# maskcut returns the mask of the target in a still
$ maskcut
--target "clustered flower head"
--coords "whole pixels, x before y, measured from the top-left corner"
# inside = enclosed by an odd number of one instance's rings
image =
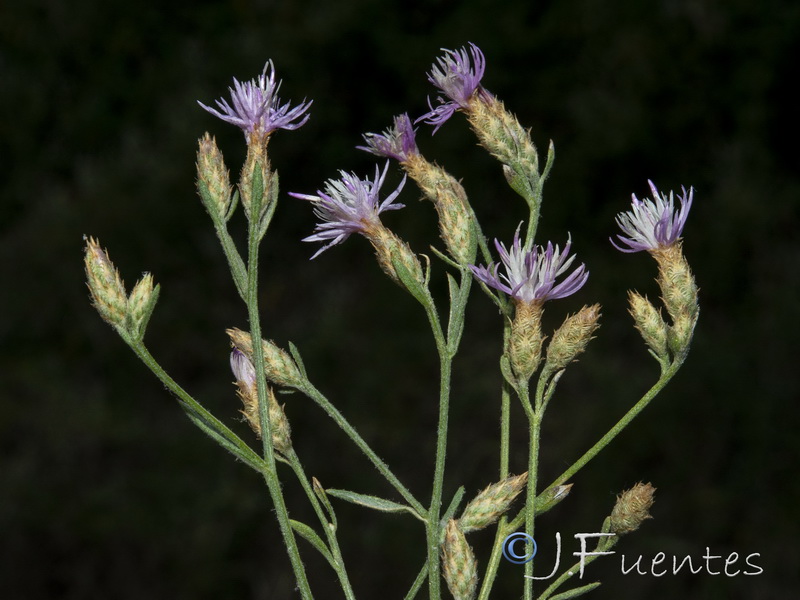
[[[516,300],[525,303],[542,303],[548,300],[564,298],[578,291],[587,281],[589,274],[583,263],[559,283],[555,280],[569,269],[576,256],[569,256],[571,244],[569,240],[563,250],[549,242],[546,247],[536,246],[529,248],[522,245],[518,228],[510,250],[496,239],[495,244],[502,261],[505,273],[498,275],[499,264],[491,264],[487,267],[469,265],[475,276],[486,285],[506,293]]]
[[[405,176],[397,188],[381,203],[379,199],[379,192],[385,178],[389,163],[387,162],[382,173],[377,165],[374,180],[361,179],[354,174],[340,171],[342,178],[327,180],[324,191],[318,191],[316,196],[296,193],[289,193],[293,197],[313,202],[315,215],[322,221],[315,227],[315,233],[302,241],[317,242],[331,241],[314,254],[313,258],[334,245],[341,243],[353,233],[368,234],[381,227],[379,216],[383,211],[404,208],[402,204],[394,203],[405,183]]]
[[[414,155],[419,153],[415,139],[415,130],[407,113],[394,117],[394,124],[382,134],[368,133],[363,135],[367,146],[357,146],[357,148],[382,157],[393,158],[401,162],[407,161]]]
[[[434,64],[428,76],[428,80],[443,92],[446,99],[441,96],[437,97],[439,105],[434,108],[429,99],[430,112],[418,118],[416,122],[422,121],[435,126],[434,132],[459,109],[468,109],[469,101],[476,92],[488,98],[492,96],[480,85],[485,69],[485,58],[480,49],[474,43],[469,43],[469,55],[466,48],[455,50],[441,49],[447,54],[437,59],[438,65]]]
[[[303,102],[291,109],[289,101],[282,105],[277,95],[281,82],[276,83],[274,66],[271,60],[266,63],[262,74],[257,78],[243,83],[234,78],[233,87],[229,88],[231,96],[231,104],[225,99],[215,100],[219,110],[208,106],[198,101],[201,107],[224,121],[240,127],[249,141],[252,136],[261,140],[277,129],[295,130],[305,124],[309,117],[306,113],[312,102]]]
[[[693,187],[688,192],[682,187],[683,194],[679,198],[681,207],[676,211],[672,192],[667,196],[659,192],[651,180],[647,180],[653,195],[653,200],[647,198],[642,201],[632,194],[632,210],[617,215],[616,222],[626,236],[617,234],[618,239],[629,248],[619,247],[612,238],[611,243],[620,251],[630,253],[646,250],[651,251],[670,246],[676,243],[682,233],[693,199]]]

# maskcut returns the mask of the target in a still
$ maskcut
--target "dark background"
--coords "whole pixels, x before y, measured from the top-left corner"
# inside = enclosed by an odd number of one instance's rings
[[[630,192],[646,196],[649,177],[664,191],[694,185],[696,200],[685,231],[685,250],[700,286],[702,312],[692,352],[677,378],[642,416],[575,479],[571,496],[540,522],[542,573],[552,564],[553,533],[562,532],[564,563],[577,548],[573,533],[596,531],[620,491],[643,479],[659,487],[652,519],[617,547],[630,558],[640,555],[760,554],[761,576],[619,576],[619,555],[593,564],[586,576],[604,581],[594,598],[790,599],[798,592],[798,332],[798,105],[795,87],[800,45],[800,5],[788,1],[528,2],[255,2],[132,3],[39,1],[6,3],[0,9],[0,154],[2,158],[0,450],[0,596],[11,599],[298,598],[262,480],[194,429],[175,402],[90,307],[82,269],[82,234],[98,236],[130,285],[147,269],[164,288],[146,338],[153,353],[184,387],[250,441],[249,430],[239,421],[223,328],[247,325],[214,235],[193,188],[196,141],[207,129],[215,135],[234,174],[245,153],[241,133],[195,105],[224,95],[232,76],[247,80],[273,58],[286,100],[314,99],[309,123],[297,132],[277,132],[269,148],[284,190],[312,193],[339,169],[372,172],[372,157],[353,149],[364,131],[382,131],[398,112],[423,113],[432,89],[424,77],[439,50],[476,42],[487,55],[486,85],[528,126],[541,149],[554,139],[558,157],[545,193],[540,239],[564,243],[568,231],[592,275],[578,295],[547,307],[550,328],[583,303],[603,303],[603,326],[586,355],[566,373],[545,421],[542,478],[554,478],[624,413],[657,377],[657,369],[631,325],[624,299],[630,287],[657,297],[654,263],[645,254],[621,255],[608,244],[615,214],[628,206]],[[379,271],[364,240],[354,238],[309,263],[314,248],[299,241],[314,228],[310,206],[285,194],[263,251],[262,304],[266,336],[299,346],[312,377],[420,498],[429,496],[435,430],[437,362],[422,311]],[[455,377],[446,494],[465,484],[469,497],[496,478],[500,318],[488,300],[475,293]],[[338,503],[343,548],[359,598],[402,597],[422,563],[423,529],[406,517],[381,515]],[[487,234],[509,240],[525,205],[506,186],[497,164],[476,145],[462,115],[456,115],[433,139],[425,126],[418,135],[422,151],[462,179]],[[322,484],[397,498],[369,464],[311,402],[297,395],[284,397],[297,451]],[[401,199],[409,206],[384,220],[421,253],[437,240],[434,211],[409,184]],[[317,598],[339,598],[330,569],[301,541]],[[493,598],[519,596],[522,568],[503,564]],[[282,473],[293,516],[313,523],[313,516],[288,472]],[[522,413],[515,407],[514,471],[525,470]],[[469,537],[484,568],[492,535],[481,531]],[[435,289],[441,293],[444,266],[434,262]]]

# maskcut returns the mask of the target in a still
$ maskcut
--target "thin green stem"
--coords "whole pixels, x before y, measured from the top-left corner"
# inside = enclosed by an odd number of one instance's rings
[[[269,419],[267,387],[264,369],[264,361],[258,301],[258,268],[259,238],[257,214],[256,209],[248,222],[248,269],[247,304],[253,352],[253,361],[256,373],[256,378],[263,452],[267,467],[263,473],[271,497],[273,501],[279,526],[302,598],[309,600],[313,598],[305,570],[291,525],[277,473]],[[256,208],[260,202],[254,202]]]
[[[367,457],[381,474],[422,518],[427,518],[427,510],[399,480],[384,461],[379,457],[346,419],[319,390],[307,381],[299,389],[325,411],[344,432]]]
[[[549,487],[565,483],[590,461],[622,431],[639,414],[666,385],[680,368],[680,362],[673,362],[662,374],[659,379],[631,409],[596,443],[582,456],[557,478]]]
[[[536,498],[541,422],[541,414],[533,410],[528,395],[528,385],[526,381],[519,389],[519,394],[529,422],[529,441],[528,474],[525,514],[525,531],[527,535],[533,537],[535,525],[535,502]],[[532,600],[533,596],[532,586],[533,562],[529,561],[525,565],[524,596],[525,600]]]
[[[228,262],[232,277],[238,292],[242,300],[247,304],[247,285],[248,277],[247,270],[235,244],[227,229],[225,222],[221,218],[215,219],[214,224],[216,232],[224,253]]]
[[[334,526],[329,522],[328,518],[319,501],[296,453],[292,450],[287,457],[289,463],[301,484],[317,516],[321,526],[325,533],[335,563],[334,567],[347,600],[355,600],[355,596],[347,574]]]
[[[439,419],[437,429],[437,438],[436,455],[431,500],[426,527],[428,577],[430,600],[437,600],[441,597],[440,584],[440,539],[441,527],[440,520],[447,442],[451,369],[452,365],[452,357],[455,353],[455,349],[450,350],[444,336],[432,297],[427,292],[426,300],[423,304],[431,326],[440,360]],[[451,319],[464,319],[463,305],[452,310]]]

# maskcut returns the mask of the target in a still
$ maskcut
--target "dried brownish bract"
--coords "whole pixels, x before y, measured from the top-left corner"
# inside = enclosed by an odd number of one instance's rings
[[[225,218],[230,206],[232,189],[229,172],[224,162],[222,154],[218,147],[214,138],[207,133],[199,141],[199,146],[196,165],[198,178],[197,183],[200,195],[208,210],[220,218]]]
[[[649,511],[654,502],[654,493],[656,489],[649,483],[638,483],[633,487],[620,494],[610,516],[610,531],[618,535],[623,535],[637,530],[643,521],[652,518]]]
[[[465,508],[458,522],[459,527],[463,533],[467,533],[484,528],[495,522],[507,511],[511,504],[524,488],[527,482],[527,472],[517,476],[512,476],[489,486],[479,493]]]
[[[662,359],[667,358],[667,326],[659,310],[645,297],[634,291],[629,291],[629,311],[634,320],[636,328],[655,355]]]
[[[472,600],[476,594],[478,580],[477,571],[477,562],[473,552],[460,528],[455,520],[451,519],[447,524],[444,542],[442,546],[442,572],[449,589],[455,600]]]

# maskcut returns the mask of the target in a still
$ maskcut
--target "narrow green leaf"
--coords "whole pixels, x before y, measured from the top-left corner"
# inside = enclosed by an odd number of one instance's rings
[[[428,571],[428,567],[426,562],[422,567],[416,578],[409,591],[404,598],[404,600],[413,600],[416,596],[425,581],[427,577]]]
[[[258,472],[263,473],[265,465],[262,459],[229,430],[226,432],[215,425],[215,424],[193,410],[189,406],[182,404],[185,412],[189,418],[194,424],[222,447],[238,458],[243,462]],[[235,442],[229,439],[231,435],[238,440],[241,444]]]
[[[338,528],[338,524],[336,515],[332,505],[331,504],[323,487],[316,477],[312,477],[312,487],[315,494],[325,508],[334,530],[334,531]]]
[[[450,504],[444,514],[441,521],[444,524],[451,519],[457,510],[462,500],[465,493],[465,489],[464,486],[460,486],[456,492]]]
[[[304,523],[290,519],[289,522],[293,530],[299,535],[305,539],[315,547],[326,559],[333,568],[338,569],[332,555],[328,548],[323,541],[313,529]]]
[[[595,582],[590,584],[561,593],[551,597],[550,600],[568,600],[580,596],[593,590],[601,585],[601,582]]]
[[[297,348],[290,340],[288,343],[290,353],[295,362],[304,378],[304,379],[308,379],[306,371],[304,365],[303,361]]]
[[[426,521],[411,507],[378,497],[356,493],[347,490],[333,489],[327,489],[326,493],[330,495],[349,502],[384,512],[396,513],[399,512],[408,512],[420,520],[424,522]]]
[[[239,191],[235,190],[232,195],[231,201],[227,212],[224,216],[224,222],[228,222],[234,213],[239,201]]]
[[[394,255],[392,258],[392,265],[400,281],[404,286],[421,304],[426,305],[428,301],[428,296],[427,291],[414,277],[400,260]]]

